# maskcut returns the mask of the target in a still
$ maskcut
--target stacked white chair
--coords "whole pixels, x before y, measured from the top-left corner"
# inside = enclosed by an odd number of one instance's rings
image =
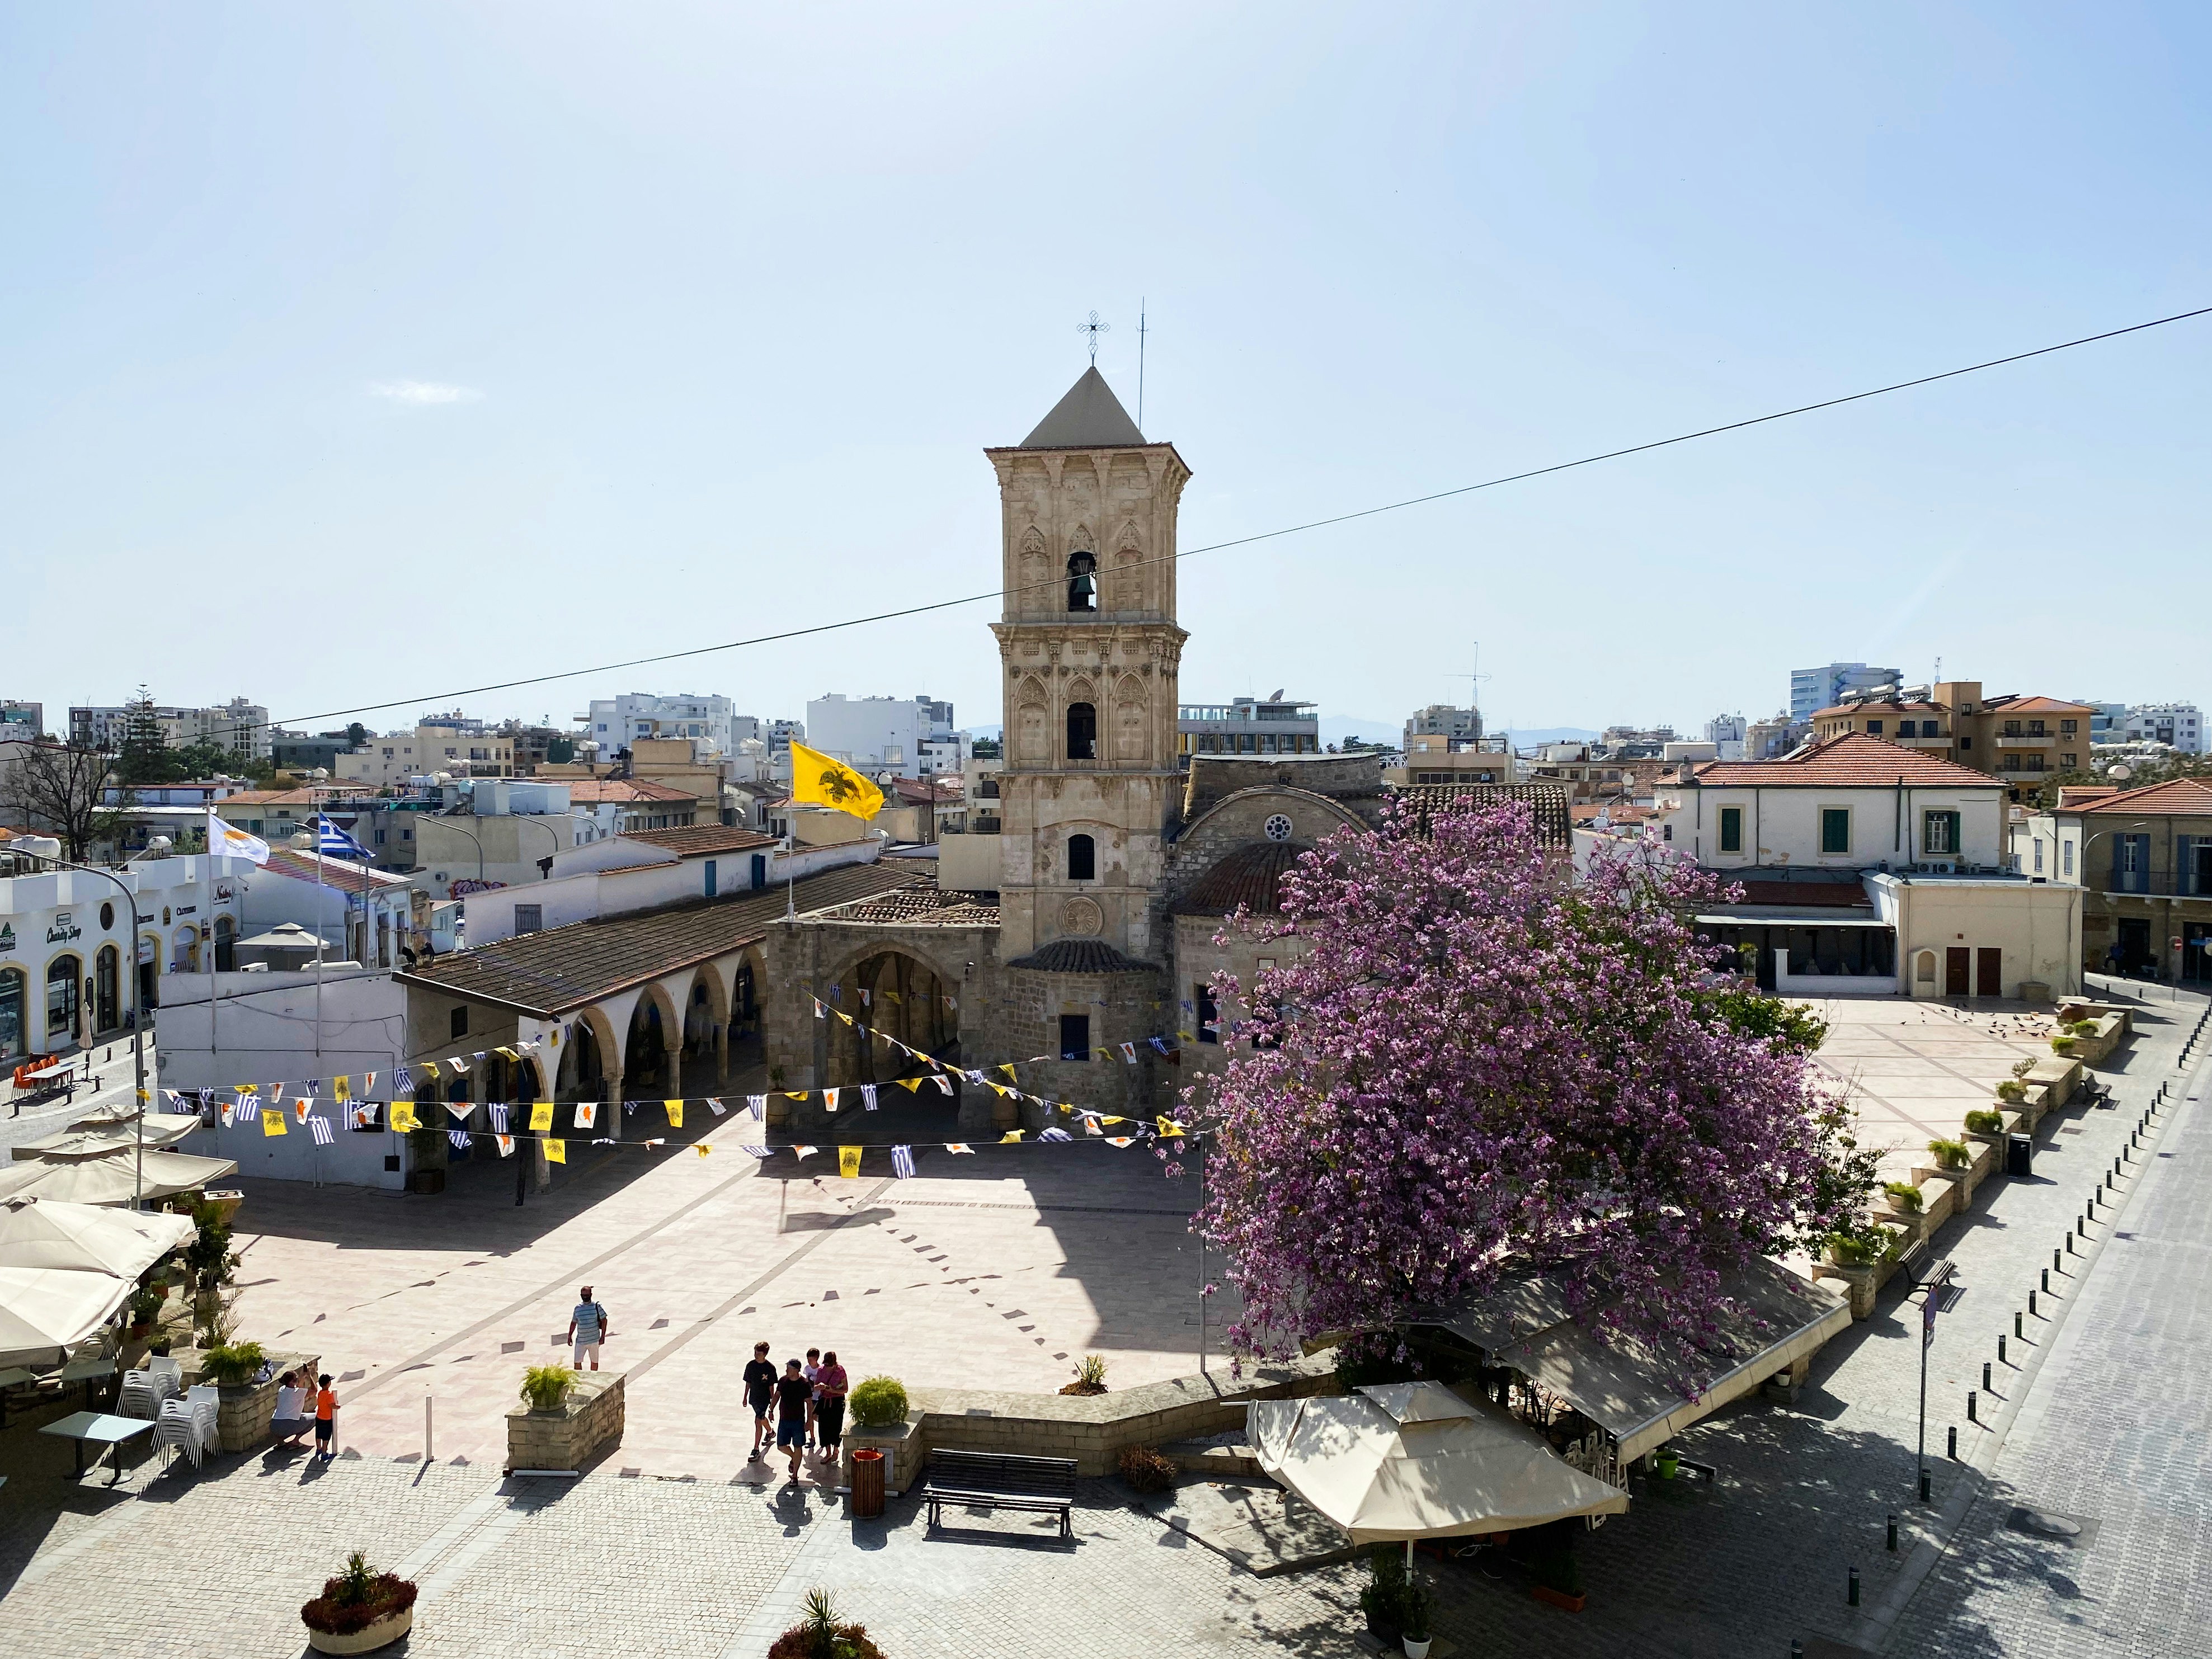
[[[211,1453],[220,1450],[219,1414],[220,1394],[216,1386],[194,1385],[188,1392],[186,1398],[197,1437],[204,1450]]]
[[[185,1397],[169,1397],[162,1400],[155,1431],[156,1443],[166,1450],[181,1447],[196,1468],[200,1466],[204,1455],[219,1449],[219,1394],[214,1387],[195,1386]]]
[[[162,1403],[180,1393],[178,1375],[169,1371],[149,1370],[127,1371],[124,1375],[118,1402],[118,1414],[159,1421]]]

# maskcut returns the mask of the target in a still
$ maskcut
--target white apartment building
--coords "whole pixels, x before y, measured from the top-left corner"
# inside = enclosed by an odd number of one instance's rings
[[[585,716],[588,738],[598,743],[601,758],[608,758],[638,738],[689,738],[707,739],[720,754],[734,755],[740,739],[758,734],[759,721],[752,717],[738,717],[729,697],[686,693],[666,696],[632,692],[611,699],[594,699]]]
[[[1858,662],[1838,662],[1791,672],[1790,711],[1793,722],[1808,722],[1818,711],[1840,703],[1846,693],[1894,690],[1902,685],[1902,672],[1895,668],[1876,667]]]
[[[179,748],[204,744],[216,744],[248,758],[266,759],[270,754],[271,728],[267,708],[240,696],[217,708],[158,704],[153,711],[167,746]],[[119,750],[131,710],[131,705],[71,707],[69,712],[70,741],[78,744],[108,750]]]
[[[332,770],[339,783],[368,791],[405,787],[413,778],[444,772],[454,777],[511,777],[514,773],[514,740],[511,735],[469,730],[461,723],[446,720],[383,734],[338,757]]]
[[[2205,752],[2203,720],[2198,707],[2191,703],[2169,702],[2130,706],[2126,712],[2124,728],[2128,741],[2164,743],[2179,752],[2194,755]]]
[[[1403,727],[1406,746],[1411,747],[1413,738],[1425,735],[1441,736],[1449,739],[1474,739],[1483,736],[1481,718],[1478,708],[1462,708],[1449,705],[1436,704],[1425,707],[1408,718]]]
[[[808,745],[859,769],[887,768],[918,776],[925,762],[924,745],[952,741],[952,704],[923,696],[905,699],[881,696],[848,698],[841,693],[809,701],[804,732],[793,733]]]

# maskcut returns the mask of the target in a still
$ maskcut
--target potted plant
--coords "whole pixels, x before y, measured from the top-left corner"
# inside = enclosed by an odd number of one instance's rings
[[[1938,1138],[1928,1143],[1929,1149],[1941,1168],[1947,1170],[1959,1170],[1966,1167],[1969,1159],[1968,1149],[1961,1141]]]
[[[527,1368],[520,1392],[533,1411],[551,1413],[560,1411],[577,1374],[565,1365],[532,1365]]]
[[[1122,1479],[1134,1492],[1147,1495],[1171,1489],[1177,1472],[1176,1466],[1154,1449],[1140,1446],[1124,1447],[1117,1455],[1117,1469]]]
[[[906,1390],[898,1380],[884,1375],[866,1379],[849,1392],[848,1405],[854,1424],[864,1428],[886,1428],[902,1424],[908,1416],[908,1404]]]
[[[301,1606],[301,1617],[308,1632],[308,1646],[316,1652],[346,1655],[368,1652],[397,1640],[411,1629],[417,1586],[413,1583],[370,1567],[362,1551],[351,1551],[340,1574],[326,1581],[321,1595]]]
[[[2016,1103],[2024,1100],[2027,1085],[2021,1079],[2013,1079],[2002,1081],[1996,1085],[1996,1092],[1998,1098],[2009,1103]]]
[[[1923,1196],[1918,1187],[1909,1182],[1892,1181],[1884,1183],[1883,1190],[1892,1210],[1902,1214],[1917,1215],[1922,1212]]]
[[[1431,1642],[1431,1599],[1429,1590],[1419,1579],[1409,1576],[1402,1601],[1404,1626],[1401,1638],[1402,1650],[1407,1659],[1426,1659]]]
[[[1581,1612],[1585,1606],[1586,1597],[1577,1561],[1570,1545],[1563,1540],[1536,1558],[1533,1565],[1532,1595],[1539,1600],[1571,1612]]]
[[[266,1363],[266,1355],[262,1345],[255,1340],[220,1345],[205,1350],[202,1357],[202,1372],[206,1380],[218,1387],[242,1387],[254,1382]]]
[[[1075,1380],[1059,1389],[1063,1395],[1097,1395],[1108,1392],[1105,1380],[1107,1364],[1103,1357],[1096,1353],[1085,1356],[1073,1370]]]
[[[1965,1116],[1964,1127],[1970,1135],[1994,1137],[2002,1133],[2002,1116],[2000,1112],[1991,1109],[1978,1109],[1967,1112]]]
[[[2076,1040],[2072,1035],[2053,1035],[2050,1041],[2050,1045],[2054,1054],[2062,1056],[2070,1055],[2076,1045]]]
[[[1386,1645],[1401,1639],[1405,1632],[1408,1577],[1399,1547],[1386,1544],[1375,1547],[1367,1554],[1370,1581],[1359,1593],[1358,1604],[1370,1632]]]
[[[1842,1267],[1862,1268],[1874,1265],[1879,1249],[1874,1242],[1856,1233],[1840,1231],[1828,1236],[1826,1243],[1826,1256],[1831,1265]]]
[[[842,1622],[829,1591],[817,1589],[808,1593],[803,1621],[782,1632],[769,1650],[769,1659],[884,1659],[880,1649],[868,1638],[864,1625]]]

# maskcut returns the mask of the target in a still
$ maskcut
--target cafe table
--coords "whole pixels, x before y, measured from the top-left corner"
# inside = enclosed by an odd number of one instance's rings
[[[75,1455],[74,1476],[80,1479],[86,1472],[84,1449],[88,1444],[115,1451],[110,1486],[118,1485],[122,1469],[121,1447],[137,1437],[149,1433],[156,1426],[151,1420],[83,1411],[43,1426],[39,1432],[71,1439]],[[95,1468],[101,1451],[94,1451],[93,1462]]]

